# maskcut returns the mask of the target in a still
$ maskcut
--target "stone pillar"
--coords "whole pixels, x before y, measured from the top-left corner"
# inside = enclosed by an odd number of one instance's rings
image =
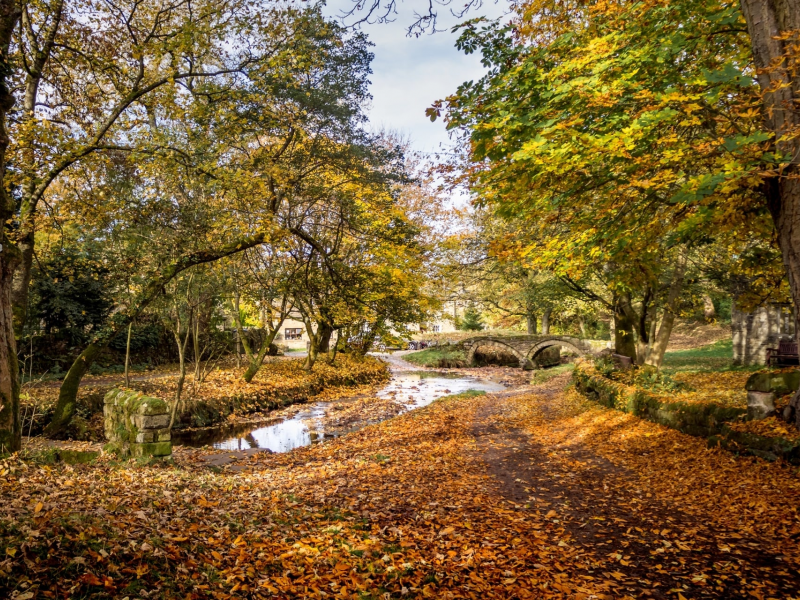
[[[105,448],[122,456],[145,457],[169,457],[172,452],[171,437],[169,425],[170,421],[169,405],[163,400],[146,396],[139,392],[115,389],[108,392],[104,399],[105,435],[109,442]]]

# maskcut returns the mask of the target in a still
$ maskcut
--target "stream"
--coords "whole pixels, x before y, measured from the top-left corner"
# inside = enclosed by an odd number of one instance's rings
[[[265,449],[274,452],[286,452],[296,448],[322,442],[392,416],[425,406],[441,397],[470,390],[491,392],[504,390],[505,386],[499,383],[463,376],[457,373],[445,373],[421,370],[395,356],[382,354],[381,358],[388,362],[391,370],[391,380],[374,395],[398,405],[393,413],[377,419],[369,418],[359,419],[343,430],[326,424],[326,417],[348,400],[320,401],[306,404],[294,416],[259,422],[250,422],[224,427],[217,427],[174,435],[175,443],[194,447],[209,446],[223,450],[238,450]],[[363,398],[355,397],[348,401],[353,402]]]

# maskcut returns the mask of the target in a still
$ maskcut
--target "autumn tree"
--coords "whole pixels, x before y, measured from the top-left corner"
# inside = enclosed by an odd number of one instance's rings
[[[683,257],[704,243],[707,231],[728,231],[741,225],[745,213],[759,214],[760,198],[753,166],[761,157],[766,136],[759,129],[755,89],[747,75],[748,56],[737,6],[704,1],[663,4],[658,2],[578,4],[555,7],[537,1],[520,6],[519,19],[511,25],[467,24],[459,44],[467,52],[480,50],[490,71],[481,81],[464,84],[447,102],[448,125],[469,137],[466,177],[481,202],[521,226],[495,249],[574,283],[589,275],[601,278],[610,292],[609,309],[614,312],[616,351],[636,358],[636,341],[647,342],[647,315],[633,307],[645,307],[668,273],[679,300]],[[443,103],[429,109],[431,118],[440,116]]]
[[[800,336],[800,282],[800,37],[800,2],[796,0],[742,0],[741,6],[750,36],[750,45],[757,73],[756,78],[762,93],[761,111],[766,130],[771,133],[770,153],[765,156],[762,190],[766,198],[766,204],[773,218],[795,308],[796,332]],[[800,428],[800,391],[791,400],[796,425]]]
[[[221,76],[221,81],[194,82],[180,113],[156,114],[156,129],[145,123],[142,136],[159,138],[160,149],[128,152],[129,160],[134,160],[141,185],[136,187],[135,203],[105,202],[98,207],[107,209],[99,218],[115,224],[147,221],[153,244],[138,291],[122,311],[118,311],[75,362],[64,381],[49,433],[59,431],[71,417],[79,381],[101,349],[149,304],[175,275],[196,265],[211,262],[273,240],[282,230],[283,214],[299,207],[307,196],[320,200],[324,195],[304,194],[303,180],[338,161],[348,161],[362,113],[370,57],[363,36],[353,35],[344,43],[344,30],[324,21],[318,11],[290,11],[273,15],[273,28],[264,15],[255,22],[267,60],[250,62],[246,80],[235,73]]]
[[[12,231],[7,225],[13,221],[16,210],[16,200],[9,191],[7,175],[8,154],[10,142],[8,117],[16,101],[13,91],[13,80],[14,72],[11,59],[12,39],[21,14],[19,4],[14,0],[0,0],[0,220],[3,226],[0,236],[0,451],[14,451],[19,449],[21,441],[19,410],[19,368],[17,360],[17,346],[15,341],[11,292],[13,274],[21,260],[21,251],[13,244]]]

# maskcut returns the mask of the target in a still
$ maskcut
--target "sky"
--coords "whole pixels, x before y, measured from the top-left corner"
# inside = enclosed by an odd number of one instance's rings
[[[420,152],[433,153],[448,143],[448,136],[442,119],[432,123],[424,112],[435,100],[444,98],[455,91],[462,82],[479,78],[484,72],[479,55],[464,55],[455,48],[456,34],[450,32],[451,27],[461,21],[450,15],[448,7],[440,7],[438,28],[447,30],[432,35],[424,34],[418,38],[406,36],[407,27],[413,22],[413,8],[421,10],[428,5],[424,0],[407,0],[399,5],[395,22],[379,24],[366,24],[361,27],[374,45],[373,50],[375,57],[372,65],[371,90],[373,101],[369,115],[372,128],[396,131],[411,142],[412,148]],[[465,18],[482,15],[494,18],[501,16],[508,3],[504,0],[495,5],[491,0],[487,5],[470,13]],[[341,9],[352,6],[351,0],[329,0],[325,13],[331,16],[337,16]]]

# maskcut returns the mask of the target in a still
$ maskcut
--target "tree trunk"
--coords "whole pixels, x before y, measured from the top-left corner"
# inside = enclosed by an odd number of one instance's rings
[[[130,384],[129,377],[130,351],[131,335],[133,322],[131,321],[128,326],[127,338],[126,347],[125,364],[124,373],[124,383],[127,388]]]
[[[634,333],[634,329],[635,321],[630,316],[632,309],[626,311],[625,303],[629,303],[629,299],[621,297],[616,297],[614,303],[614,317],[613,321],[614,325],[613,333],[616,353],[631,358],[634,363],[636,362],[636,347]]]
[[[334,363],[337,355],[340,338],[339,334],[337,332],[337,338],[335,342],[331,346],[330,344],[328,363],[333,364]]]
[[[244,376],[244,380],[248,383],[250,383],[260,369],[263,364],[264,359],[279,330],[280,324],[277,327],[268,333],[258,354],[249,364]]]
[[[647,364],[660,369],[664,357],[674,324],[676,314],[679,307],[686,269],[686,256],[680,255],[677,262],[668,294],[667,300],[664,309],[662,319],[655,338],[652,343],[649,355],[647,359]]]
[[[527,321],[527,333],[530,335],[535,335],[537,332],[537,319],[536,315],[532,313],[528,313],[526,317]]]
[[[232,314],[236,328],[236,345],[237,369],[241,367],[240,351],[240,347],[244,348],[246,357],[248,361],[248,368],[244,376],[245,381],[249,383],[255,375],[258,369],[257,366],[254,371],[253,369],[257,359],[254,355],[248,340],[244,334],[243,327],[241,323],[240,306],[240,296],[237,289],[235,293]],[[259,367],[264,358],[263,351],[259,353],[260,360],[258,362]]]
[[[193,341],[193,352],[195,363],[193,382],[196,391],[197,385],[201,379],[201,364],[203,352],[200,345],[200,319],[198,314],[195,314],[194,322]]]
[[[309,339],[308,354],[304,362],[303,367],[305,370],[310,372],[313,368],[318,356],[319,346],[319,330],[315,333],[313,328],[313,324],[310,318],[304,317],[303,319]]]
[[[236,359],[236,365],[237,369],[241,367],[241,334],[237,328],[236,334],[235,343],[234,347]]]
[[[650,357],[652,353],[653,345],[653,341],[655,340],[657,333],[658,322],[657,315],[657,311],[654,310],[652,315],[650,323],[648,340],[649,340],[646,353],[645,364],[649,364]]]
[[[19,450],[21,445],[21,429],[19,413],[19,369],[13,319],[11,297],[11,284],[15,263],[15,248],[9,245],[3,235],[2,239],[3,245],[0,255],[0,325],[2,329],[0,343],[0,454]],[[0,186],[0,195],[6,194]]]
[[[704,316],[705,320],[709,322],[713,321],[716,317],[716,310],[714,305],[713,300],[708,294],[704,294],[703,296]]]
[[[309,345],[308,354],[304,363],[303,367],[305,370],[310,372],[313,368],[318,356],[318,343],[316,337],[309,335],[310,340]]]
[[[541,325],[541,333],[544,335],[548,335],[550,332],[550,319],[552,308],[548,307],[543,311]]]
[[[13,0],[0,0],[0,229],[0,295],[0,453],[18,451],[21,445],[21,430],[19,412],[19,369],[15,336],[12,297],[13,275],[21,260],[21,252],[7,236],[8,225],[13,222],[16,207],[14,199],[7,191],[4,177],[6,168],[5,155],[9,142],[6,126],[8,113],[14,105],[14,98],[7,85],[8,79],[12,74],[8,59],[11,37],[21,14],[19,1]]]
[[[21,259],[15,269],[12,282],[12,301],[14,313],[14,328],[17,339],[21,338],[27,318],[28,301],[32,269],[34,246],[34,234],[31,230],[29,233],[21,237],[17,244],[21,254]],[[28,225],[32,229],[34,225]]]
[[[327,353],[329,350],[330,342],[334,329],[332,326],[324,322],[319,324],[317,333],[319,340],[317,349],[319,353]]]
[[[186,350],[191,330],[191,318],[187,327],[186,335],[181,341],[180,330],[180,316],[178,312],[176,329],[173,331],[179,352],[179,375],[174,402],[171,411],[169,427],[171,429],[174,424],[181,400],[183,388],[185,383],[186,373]]]
[[[45,430],[46,436],[52,436],[63,430],[69,423],[75,411],[79,387],[82,377],[86,374],[96,358],[107,344],[102,345],[91,342],[87,347],[72,364],[60,388],[59,395],[52,420]]]
[[[800,235],[800,137],[800,69],[798,63],[797,45],[800,41],[800,0],[741,0],[741,8],[748,26],[757,78],[763,94],[763,112],[766,126],[774,135],[775,151],[784,158],[776,175],[766,181],[765,190],[768,206],[774,221],[795,309],[796,331],[800,342]],[[789,403],[793,410],[787,415],[800,429],[800,389]]]
[[[578,322],[579,328],[581,335],[582,338],[586,338],[587,334],[586,333],[585,321],[582,315],[578,315]]]

